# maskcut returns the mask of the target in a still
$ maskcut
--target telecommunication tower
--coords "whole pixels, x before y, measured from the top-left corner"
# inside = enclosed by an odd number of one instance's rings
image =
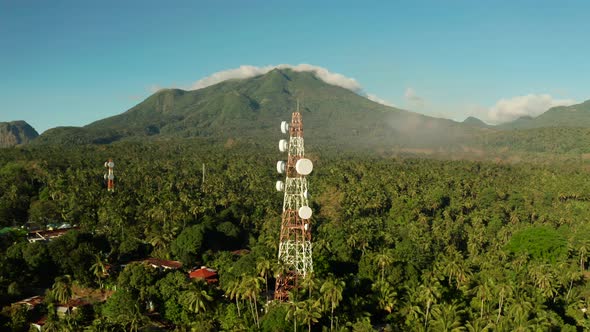
[[[292,289],[297,287],[299,278],[304,277],[309,273],[313,272],[311,232],[310,221],[312,213],[308,200],[308,184],[305,177],[313,171],[313,163],[308,159],[304,158],[304,143],[302,118],[298,105],[296,111],[292,113],[292,118],[290,124],[285,121],[281,122],[281,132],[290,136],[289,141],[282,138],[279,142],[279,151],[288,153],[287,161],[277,161],[277,171],[281,174],[286,173],[285,182],[277,181],[276,186],[277,191],[284,191],[284,197],[278,258],[280,264],[284,264],[286,272],[281,273],[277,276],[274,297],[277,300],[283,301],[288,299],[288,292]]]
[[[107,183],[107,190],[110,192],[114,192],[114,172],[113,174],[114,163],[111,158],[103,165],[108,169],[108,173],[104,175],[104,177]]]

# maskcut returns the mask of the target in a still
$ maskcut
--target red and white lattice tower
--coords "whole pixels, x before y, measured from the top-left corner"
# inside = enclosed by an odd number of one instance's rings
[[[297,287],[299,278],[304,277],[309,273],[313,272],[311,232],[310,221],[312,211],[309,206],[308,197],[308,186],[306,177],[313,169],[313,163],[308,159],[304,158],[304,148],[303,127],[301,114],[298,107],[292,114],[292,119],[289,125],[285,120],[281,124],[281,131],[285,134],[289,133],[290,137],[289,141],[282,139],[279,143],[280,152],[288,152],[288,160],[277,162],[277,172],[287,174],[284,184],[281,180],[276,183],[276,189],[284,192],[284,198],[278,258],[279,262],[285,267],[284,272],[277,276],[274,297],[277,300],[283,301],[288,299],[288,292]]]
[[[111,158],[103,165],[108,169],[108,173],[104,175],[104,177],[107,183],[107,190],[110,192],[114,192],[114,172],[113,174],[114,163]]]

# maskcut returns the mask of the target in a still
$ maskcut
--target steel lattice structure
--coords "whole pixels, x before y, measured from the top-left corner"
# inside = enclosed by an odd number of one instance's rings
[[[288,299],[288,292],[298,286],[298,279],[305,276],[313,271],[311,232],[310,222],[311,212],[308,200],[308,184],[306,178],[313,168],[311,161],[304,158],[304,148],[303,127],[301,114],[298,110],[292,113],[292,120],[288,127],[284,121],[281,129],[286,133],[287,126],[290,137],[287,147],[285,139],[280,141],[279,147],[282,151],[286,150],[288,154],[287,162],[278,162],[277,167],[278,171],[287,173],[284,185],[280,180],[277,184],[277,190],[284,190],[284,197],[278,259],[286,271],[277,275],[274,298],[282,301]]]
[[[113,174],[114,163],[111,158],[103,165],[108,169],[108,173],[104,175],[104,177],[107,183],[107,190],[110,192],[114,192],[114,172]]]

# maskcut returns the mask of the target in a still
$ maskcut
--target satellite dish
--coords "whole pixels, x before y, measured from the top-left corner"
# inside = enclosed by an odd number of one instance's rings
[[[313,169],[313,164],[310,159],[302,158],[296,162],[295,168],[297,172],[298,173],[302,175],[307,175],[311,173]]]
[[[114,179],[114,175],[113,174],[109,174],[108,177],[109,180],[113,180]]]
[[[300,218],[303,219],[309,219],[312,215],[312,211],[310,207],[306,206],[303,206],[299,208],[298,213]]]
[[[282,121],[281,124],[281,132],[284,134],[288,134],[289,132],[289,123],[285,121]]]
[[[105,165],[103,166],[108,167],[108,161],[103,164]]]
[[[310,195],[306,189],[303,194],[303,195],[305,199],[309,199],[310,197]]]
[[[106,181],[107,177],[107,174],[104,174],[104,178]]]
[[[276,190],[279,191],[279,192],[284,190],[284,183],[281,181],[277,181],[276,184]]]
[[[281,139],[279,142],[279,150],[282,152],[286,152],[288,149],[289,144],[286,139]]]
[[[109,163],[108,161],[108,167],[110,168],[114,168],[114,162],[110,161]]]
[[[309,230],[308,229],[308,223],[305,223],[304,226],[305,231]]]
[[[277,172],[280,174],[284,173],[286,168],[286,166],[285,161],[278,161],[277,164]]]

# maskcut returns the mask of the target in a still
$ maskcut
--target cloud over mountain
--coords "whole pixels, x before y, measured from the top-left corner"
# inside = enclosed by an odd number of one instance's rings
[[[258,67],[259,66],[243,65],[237,68],[220,71],[198,80],[191,85],[187,90],[197,90],[231,79],[245,79],[265,74],[274,69],[290,69],[296,72],[312,72],[316,77],[329,84],[347,89],[365,97],[371,100],[388,106],[392,106],[392,104],[380,98],[373,94],[369,94],[364,92],[361,85],[354,79],[341,74],[332,72],[325,68],[318,66],[307,64],[289,65],[291,64],[280,64]]]
[[[383,99],[374,94],[366,94],[365,97],[370,100],[383,105],[394,107],[396,107],[394,104]]]
[[[490,122],[495,124],[507,122],[515,120],[523,116],[530,116],[535,117],[543,113],[549,109],[556,106],[568,106],[576,103],[576,101],[569,99],[556,99],[548,94],[529,94],[522,96],[518,96],[506,99],[501,99],[493,106],[489,110],[487,115]]]

